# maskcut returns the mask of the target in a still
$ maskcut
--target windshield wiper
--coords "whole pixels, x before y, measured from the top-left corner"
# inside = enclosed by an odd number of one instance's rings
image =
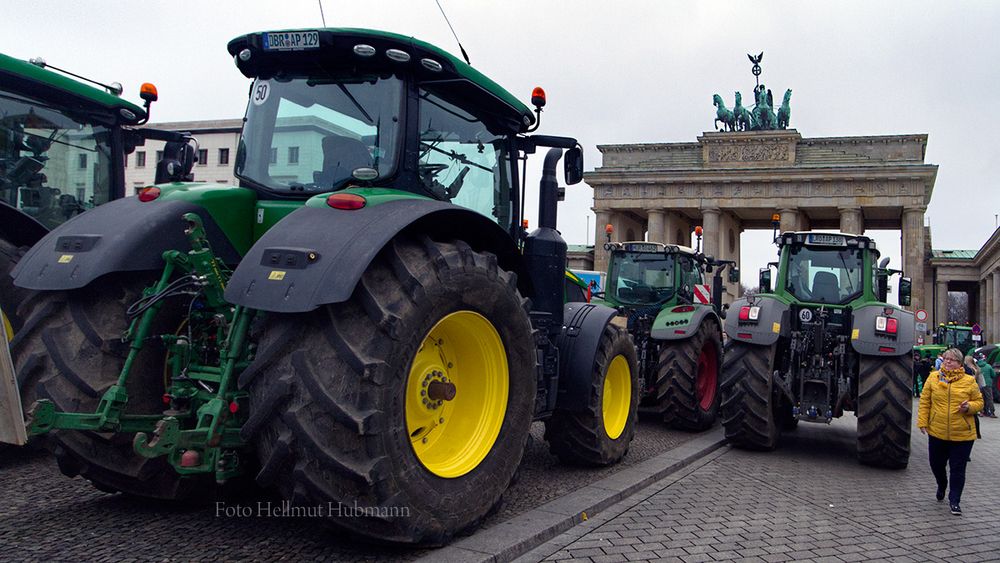
[[[358,101],[349,91],[343,83],[339,83],[338,86],[349,99],[355,106],[363,115],[366,119],[368,123],[372,123],[375,121],[373,119]]]

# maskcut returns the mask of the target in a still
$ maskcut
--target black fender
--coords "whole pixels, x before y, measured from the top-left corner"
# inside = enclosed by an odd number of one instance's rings
[[[878,356],[898,356],[910,353],[915,342],[915,320],[913,312],[882,304],[870,304],[854,309],[852,313],[852,326],[851,343],[854,350],[860,354]],[[892,317],[897,319],[897,333],[894,337],[877,333],[875,329],[876,317],[882,315],[887,307],[893,310]]]
[[[0,237],[16,246],[32,246],[44,237],[49,231],[44,225],[32,217],[3,201],[0,201]]]
[[[573,302],[564,304],[564,325],[556,340],[560,356],[558,390],[556,409],[578,411],[584,410],[588,407],[592,382],[593,367],[604,328],[617,314],[616,310],[603,305]]]
[[[761,295],[755,297],[752,305],[760,307],[759,315],[756,322],[739,320],[739,314],[741,307],[749,304],[746,298],[737,299],[732,303],[725,320],[725,331],[728,338],[752,344],[768,346],[775,343],[782,336],[789,336],[789,316],[790,306],[776,299]]]
[[[290,313],[311,311],[322,305],[347,301],[370,263],[386,244],[403,231],[425,234],[437,240],[461,239],[477,250],[491,252],[497,255],[499,265],[518,274],[519,285],[527,278],[523,274],[518,250],[511,237],[498,225],[479,213],[449,203],[426,199],[403,199],[353,210],[342,210],[325,207],[303,207],[291,213],[266,232],[253,246],[233,273],[225,293],[226,299],[232,303],[264,311]]]
[[[186,213],[197,213],[201,218],[214,253],[228,264],[239,263],[239,254],[205,208],[183,201],[140,202],[135,196],[103,204],[79,215],[53,230],[28,251],[12,272],[16,286],[36,290],[65,290],[81,288],[102,275],[115,272],[161,270],[164,266],[162,255],[165,250],[188,251],[190,244],[184,232],[187,225],[182,216]]]

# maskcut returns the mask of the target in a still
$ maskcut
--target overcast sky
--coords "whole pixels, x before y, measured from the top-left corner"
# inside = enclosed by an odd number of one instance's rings
[[[997,128],[1000,114],[1000,2],[863,1],[859,2],[646,1],[440,0],[475,66],[528,104],[531,88],[541,84],[549,95],[540,133],[576,136],[585,149],[588,170],[601,165],[597,144],[692,141],[713,127],[712,93],[721,93],[730,107],[734,90],[749,98],[754,84],[746,54],[764,52],[762,80],[776,93],[793,88],[791,125],[805,137],[928,133],[926,162],[940,166],[928,214],[935,248],[979,248],[993,232],[1000,206]],[[0,52],[20,58],[42,56],[50,63],[99,80],[122,82],[127,98],[138,102],[138,87],[145,80],[157,84],[161,99],[153,107],[152,122],[242,117],[249,85],[224,49],[230,39],[250,31],[322,26],[317,0],[161,1],[4,1]],[[434,0],[356,1],[323,0],[327,27],[368,27],[411,35],[458,54],[457,46]],[[583,184],[571,188],[560,212],[560,228],[570,244],[594,243],[585,226],[593,227],[592,190]],[[743,235],[745,284],[774,251],[759,249],[770,234],[758,233]],[[899,267],[899,233],[873,232],[879,245]],[[537,190],[537,175],[528,179]]]

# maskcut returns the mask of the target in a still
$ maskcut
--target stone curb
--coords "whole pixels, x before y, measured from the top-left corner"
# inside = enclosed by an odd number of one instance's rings
[[[510,561],[542,544],[611,506],[718,449],[725,443],[723,429],[717,427],[681,445],[543,505],[429,553],[417,561],[450,562],[503,562]]]

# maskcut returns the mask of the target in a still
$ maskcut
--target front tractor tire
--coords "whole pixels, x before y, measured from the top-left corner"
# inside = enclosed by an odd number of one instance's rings
[[[673,428],[689,431],[703,431],[715,424],[719,407],[719,377],[722,358],[722,342],[718,324],[711,318],[706,318],[692,337],[682,341],[665,341],[660,344],[655,390],[665,423]]]
[[[307,314],[271,314],[261,329],[257,359],[239,379],[250,395],[250,416],[242,434],[256,445],[260,463],[257,483],[274,487],[294,505],[320,511],[332,524],[364,538],[395,543],[437,545],[476,525],[498,505],[521,460],[533,416],[536,389],[535,348],[526,300],[518,293],[515,276],[499,267],[495,255],[475,251],[462,241],[443,242],[402,236],[393,241],[372,261],[347,302],[327,305]]]
[[[769,451],[776,447],[780,432],[775,419],[775,400],[772,390],[771,361],[774,347],[748,344],[731,339],[726,347],[722,371],[724,375],[721,387],[721,410],[726,439],[734,446],[743,449]]]
[[[857,447],[859,460],[862,464],[893,469],[907,468],[910,451],[910,441],[912,417],[912,393],[911,389],[912,359],[909,353],[894,357],[862,356],[860,361],[859,378],[859,393],[857,411]]]
[[[592,367],[587,406],[583,409],[558,409],[545,422],[545,440],[549,443],[551,452],[564,463],[589,466],[606,466],[619,462],[627,453],[635,432],[640,392],[635,348],[626,330],[610,323],[604,327]]]
[[[127,308],[138,299],[145,284],[118,275],[99,279],[82,289],[65,292],[37,292],[21,309],[26,311],[25,322],[11,349],[23,405],[26,411],[37,397],[51,400],[59,412],[94,413],[104,392],[116,381],[128,352],[128,345],[120,340],[128,325]],[[106,434],[84,431],[50,431],[43,443],[54,452],[61,472],[70,477],[81,476],[103,491],[171,501],[200,501],[212,484],[201,478],[179,476],[163,456],[151,459],[141,457],[133,451],[133,433]],[[157,414],[163,411],[165,348],[150,340],[138,356],[125,383],[129,398],[126,414]],[[151,334],[172,333],[179,325],[181,308],[168,302],[157,316]]]

